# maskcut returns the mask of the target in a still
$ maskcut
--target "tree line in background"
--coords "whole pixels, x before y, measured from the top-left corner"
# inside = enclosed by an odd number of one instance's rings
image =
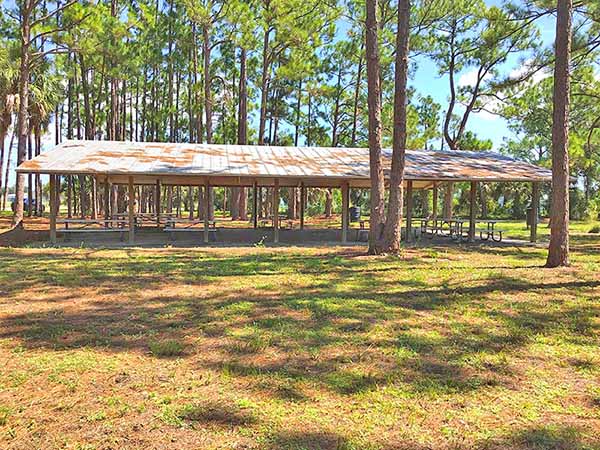
[[[416,0],[412,2],[346,0],[334,2],[315,0],[127,0],[83,1],[18,0],[0,10],[0,181],[5,207],[11,161],[19,163],[38,154],[51,123],[57,142],[64,138],[175,142],[244,143],[281,145],[366,146],[373,143],[368,104],[379,108],[377,130],[380,147],[406,140],[406,148],[489,150],[493,143],[479,138],[469,127],[475,113],[502,115],[517,137],[503,141],[501,151],[545,166],[551,164],[556,54],[551,45],[543,45],[540,23],[558,12],[556,3],[534,0],[490,6],[482,0]],[[580,182],[571,192],[570,213],[577,218],[596,216],[600,207],[600,84],[598,66],[600,43],[600,7],[596,1],[584,0],[569,7],[572,24],[570,168]],[[490,183],[479,187],[478,198],[482,215],[523,217],[530,193],[524,185]],[[431,64],[447,81],[447,102],[440,105],[422,91],[400,88],[398,52],[405,47],[408,78],[420,64]],[[63,188],[73,207],[83,214],[95,214],[99,200],[92,178],[68,177]],[[43,187],[39,176],[16,176],[16,223],[25,213],[41,213],[41,202],[27,202],[28,211],[23,211],[23,197],[41,199]],[[233,217],[245,217],[248,196],[244,189],[219,190],[211,204],[228,205]],[[460,184],[444,186],[444,216],[466,210],[467,186]],[[335,207],[335,195],[326,189],[313,192],[313,199],[328,216]],[[187,188],[165,198],[187,199],[188,209],[205,193]],[[283,196],[294,216],[299,194],[292,189]],[[374,44],[377,48],[377,78],[368,75]],[[373,199],[355,192],[353,202],[371,206]],[[424,213],[430,207],[431,200],[425,192],[419,203]],[[545,188],[543,210],[550,211],[549,188]],[[268,208],[269,196],[261,191],[261,209]],[[384,208],[389,194],[383,193],[377,208]],[[403,193],[389,193],[397,204]],[[398,110],[403,97],[406,111]]]

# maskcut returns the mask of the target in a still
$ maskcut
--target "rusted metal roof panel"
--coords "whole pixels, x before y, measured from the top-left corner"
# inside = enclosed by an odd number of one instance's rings
[[[65,174],[182,176],[259,177],[265,178],[280,177],[308,178],[369,179],[369,150],[365,148],[285,147],[268,146],[172,143],[145,143],[102,141],[67,141],[19,166],[17,171],[25,173],[52,173]],[[405,178],[412,180],[551,181],[551,170],[491,152],[407,150]],[[390,165],[391,149],[383,149],[386,176]]]

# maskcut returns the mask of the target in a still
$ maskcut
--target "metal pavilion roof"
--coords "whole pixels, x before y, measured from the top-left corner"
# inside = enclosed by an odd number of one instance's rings
[[[65,174],[85,174],[108,178],[115,182],[123,181],[125,177],[134,176],[136,183],[144,183],[161,178],[168,183],[192,184],[209,177],[211,184],[236,185],[252,184],[253,180],[267,185],[277,177],[282,185],[296,185],[302,181],[307,185],[337,185],[342,181],[348,181],[353,186],[368,186],[369,174],[369,150],[365,148],[294,147],[238,145],[104,141],[67,141],[20,165],[17,170],[24,173]],[[425,187],[436,181],[550,181],[552,171],[493,152],[407,150],[405,178]],[[383,149],[386,176],[390,165],[391,149]]]

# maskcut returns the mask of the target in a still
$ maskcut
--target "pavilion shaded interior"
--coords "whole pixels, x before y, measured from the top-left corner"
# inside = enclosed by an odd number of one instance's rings
[[[212,187],[252,187],[255,200],[258,187],[272,187],[274,209],[279,206],[279,187],[296,187],[300,189],[300,227],[304,229],[305,189],[312,187],[340,188],[342,192],[342,213],[341,240],[346,243],[348,236],[348,222],[349,194],[351,188],[370,188],[368,148],[292,147],[267,146],[107,141],[66,141],[51,150],[23,163],[16,169],[19,173],[50,174],[50,232],[52,241],[56,242],[56,223],[58,211],[58,190],[60,175],[86,175],[94,177],[98,185],[103,185],[105,190],[115,184],[128,186],[129,241],[133,244],[135,237],[135,185],[157,185],[157,201],[160,206],[160,185],[201,186],[208,190]],[[547,169],[492,152],[406,150],[405,184],[407,199],[406,222],[410,229],[412,216],[412,193],[414,189],[433,189],[436,199],[438,184],[446,182],[471,182],[469,238],[474,234],[475,211],[474,207],[477,182],[532,182],[532,206],[536,217],[539,203],[539,183],[551,181],[551,171]],[[391,159],[391,149],[382,149],[384,176],[387,183]],[[279,242],[279,216],[273,211],[273,240]],[[208,214],[204,214],[204,241],[208,243],[209,233]],[[256,201],[253,201],[253,224],[257,226]],[[535,242],[536,224],[531,229],[531,239]],[[209,195],[202,206],[208,211]],[[437,204],[434,200],[434,217]],[[159,206],[157,216],[161,214]]]

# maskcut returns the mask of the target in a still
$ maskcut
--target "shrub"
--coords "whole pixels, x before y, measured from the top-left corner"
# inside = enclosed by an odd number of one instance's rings
[[[594,234],[600,233],[600,225],[594,225],[589,231],[589,233],[596,233]]]

